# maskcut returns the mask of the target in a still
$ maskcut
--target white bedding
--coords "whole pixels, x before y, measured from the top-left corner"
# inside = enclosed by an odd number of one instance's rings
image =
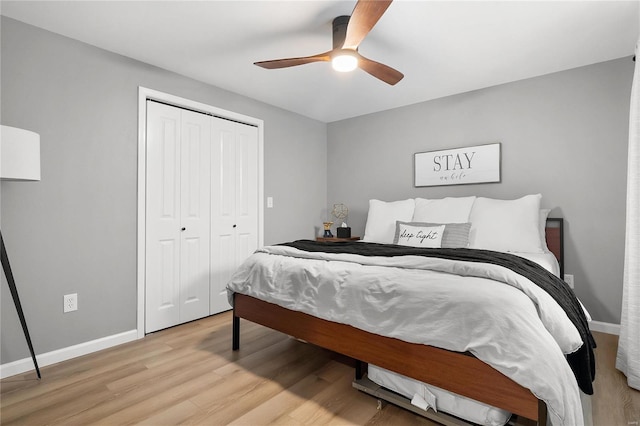
[[[311,253],[284,246],[271,246],[261,249],[243,263],[228,284],[230,300],[233,292],[249,295],[265,301],[331,321],[347,324],[374,333],[460,352],[468,351],[532,392],[547,403],[549,416],[553,425],[582,425],[583,421],[578,387],[574,376],[563,355],[577,350],[582,344],[579,334],[564,312],[550,296],[525,278],[499,266],[408,256],[388,258],[341,254]]]

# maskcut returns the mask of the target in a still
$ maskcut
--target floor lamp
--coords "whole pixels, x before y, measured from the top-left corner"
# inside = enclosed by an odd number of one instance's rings
[[[0,135],[0,180],[5,181],[29,181],[40,180],[40,138],[38,134],[29,131],[2,125]],[[38,378],[42,378],[40,372],[17,290],[16,285],[10,265],[1,230],[0,231],[0,255],[2,266],[20,321],[34,364]]]

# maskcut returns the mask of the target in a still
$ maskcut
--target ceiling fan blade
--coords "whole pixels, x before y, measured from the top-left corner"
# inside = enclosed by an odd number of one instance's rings
[[[353,11],[348,24],[345,40],[343,47],[345,49],[356,49],[362,41],[375,25],[388,8],[393,0],[359,0]]]
[[[315,62],[326,61],[330,61],[331,57],[330,55],[332,51],[330,51],[323,53],[306,57],[290,58],[256,62],[253,64],[266,69],[276,69],[302,65]]]
[[[400,72],[388,66],[378,62],[374,61],[362,56],[363,55],[359,55],[359,68],[360,68],[371,75],[391,85],[394,85],[403,79],[404,75]]]

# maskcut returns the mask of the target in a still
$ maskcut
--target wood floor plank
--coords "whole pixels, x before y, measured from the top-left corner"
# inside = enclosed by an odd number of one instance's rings
[[[284,415],[272,421],[271,425],[278,426],[303,426],[304,424],[297,420],[292,418],[288,415]],[[248,425],[246,426],[250,426],[252,425]]]
[[[368,395],[361,392],[350,392],[345,392],[343,407],[335,411],[333,418],[329,420],[326,424],[335,426],[347,424],[354,425],[361,425],[367,422],[377,411],[377,400]]]
[[[352,398],[358,392],[351,392],[349,388],[353,380],[352,374],[353,372],[349,367],[342,365],[339,367],[345,372],[341,377],[324,390],[308,400],[288,415],[304,424],[325,424],[332,420],[334,416],[346,408]]]
[[[313,373],[303,378],[293,385],[287,388],[230,422],[229,424],[237,426],[244,425],[267,425],[276,422],[276,420],[292,411],[306,400],[311,398],[331,384]]]
[[[282,334],[243,320],[241,327],[241,349],[231,352],[231,313],[225,313],[153,333],[140,340],[43,368],[43,380],[37,381],[32,371],[0,380],[0,424],[5,425],[118,425],[133,424],[156,425],[307,425],[311,424],[406,425],[432,426],[433,422],[389,404],[378,410],[376,399],[351,387],[354,370],[345,359],[322,349],[302,343]],[[616,336],[594,333],[599,346],[596,350],[597,372],[592,401],[595,426],[631,426],[640,418],[640,392],[627,387],[624,375],[615,369]]]
[[[165,426],[182,424],[189,418],[194,416],[198,413],[199,408],[189,400],[185,400],[164,410],[159,411],[158,413],[149,417],[142,421],[134,424],[141,426]]]
[[[345,368],[345,364],[337,362],[333,362],[331,363],[327,363],[323,368],[318,371],[317,376],[331,383],[334,383],[345,378],[347,374],[346,372],[350,371],[352,376],[353,374],[354,376],[353,369],[349,368]]]

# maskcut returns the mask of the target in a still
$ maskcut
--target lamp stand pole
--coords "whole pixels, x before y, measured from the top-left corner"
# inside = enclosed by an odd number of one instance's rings
[[[42,378],[39,369],[29,333],[16,286],[15,282],[9,262],[4,242],[1,231],[0,232],[0,241],[1,249],[0,256],[2,265],[10,290],[22,327],[35,367],[38,379]]]

